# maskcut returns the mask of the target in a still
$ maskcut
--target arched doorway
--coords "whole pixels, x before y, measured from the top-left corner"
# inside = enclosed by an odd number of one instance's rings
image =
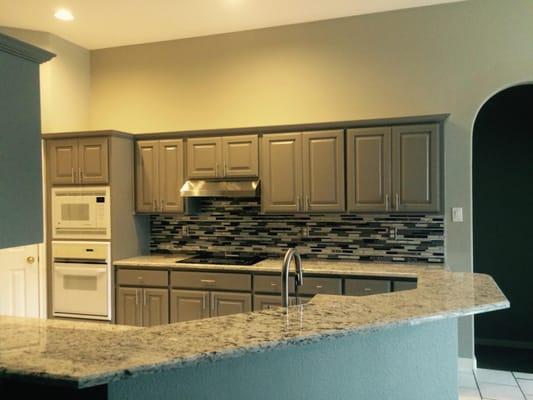
[[[473,135],[473,228],[474,272],[491,274],[511,302],[511,309],[477,316],[475,320],[476,355],[479,367],[528,372],[533,372],[533,84],[523,84],[506,89],[491,97],[482,107],[475,120]]]

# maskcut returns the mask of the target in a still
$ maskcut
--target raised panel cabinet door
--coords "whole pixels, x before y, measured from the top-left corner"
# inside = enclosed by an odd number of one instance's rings
[[[363,212],[367,211],[374,212],[390,211],[391,203],[391,135],[392,129],[388,127],[378,127],[374,128],[361,128],[347,130],[347,172],[348,210]]]
[[[170,302],[171,320],[172,323],[200,319],[209,317],[209,291],[179,290],[172,290]]]
[[[79,168],[78,159],[78,139],[55,139],[47,141],[48,155],[49,161],[48,166],[50,183],[53,185],[78,184],[78,172]]]
[[[251,294],[247,293],[218,292],[217,292],[211,292],[211,316],[221,316],[247,312],[251,311],[252,299]]]
[[[209,178],[216,178],[224,176],[223,175],[222,137],[211,137],[207,138],[192,138],[187,140],[187,176],[192,179]]]
[[[106,184],[109,182],[108,139],[107,137],[96,137],[92,138],[79,138],[79,178],[81,184]]]
[[[117,289],[116,304],[116,318],[117,324],[137,326],[142,326],[142,305],[141,303],[142,289],[138,288],[120,287]]]
[[[296,212],[303,211],[303,204],[302,194],[303,190],[302,175],[302,135],[299,133],[289,133],[285,134],[272,134],[264,135],[262,139],[261,177],[262,183],[262,207],[264,212]]]
[[[143,326],[147,327],[152,326],[164,325],[169,323],[169,293],[168,289],[145,288],[143,291]]]
[[[427,212],[440,211],[440,147],[439,128],[437,124],[428,124],[426,125],[418,125],[394,127],[392,133],[393,142],[392,147],[393,193],[394,211]]]
[[[282,305],[281,299],[281,295],[254,295],[254,304],[253,311],[259,311],[271,309],[277,307],[281,307]],[[289,306],[296,304],[296,297],[289,297]]]
[[[243,136],[222,137],[222,141],[224,168],[224,177],[258,177],[258,135],[245,135]]]
[[[135,164],[136,176],[136,211],[141,212],[153,212],[158,210],[159,192],[159,141],[137,141],[136,146],[136,160]]]
[[[161,211],[165,212],[180,213],[184,211],[184,200],[180,195],[179,191],[184,181],[184,160],[183,139],[177,139],[175,140],[161,140],[159,143],[159,194]]]
[[[303,205],[304,211],[309,212],[319,211],[320,212],[345,211],[345,205],[344,150],[344,130],[331,130],[329,131],[307,132],[303,133],[303,190],[304,196]]]

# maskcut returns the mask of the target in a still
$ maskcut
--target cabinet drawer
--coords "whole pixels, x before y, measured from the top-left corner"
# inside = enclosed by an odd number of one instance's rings
[[[245,274],[223,273],[201,272],[181,271],[173,271],[171,274],[171,283],[172,287],[183,288],[192,288],[232,290],[251,291],[251,274]]]
[[[363,296],[367,295],[383,293],[387,293],[391,291],[391,282],[387,280],[365,279],[345,279],[345,295],[352,296]]]
[[[327,294],[342,295],[342,280],[339,278],[332,278],[310,277],[306,277],[304,273],[303,286],[299,290],[299,294],[307,295],[322,294]]]
[[[119,269],[117,273],[117,284],[120,285],[151,286],[168,286],[168,271],[139,270],[135,269]]]
[[[415,281],[394,281],[393,284],[393,291],[412,290],[417,288],[417,282]]]
[[[254,288],[255,292],[270,293],[281,293],[281,275],[254,275]],[[295,278],[291,275],[289,278],[289,293],[294,293],[295,282]]]

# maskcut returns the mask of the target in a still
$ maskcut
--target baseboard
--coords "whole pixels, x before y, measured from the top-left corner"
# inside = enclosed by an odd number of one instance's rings
[[[471,371],[476,369],[477,367],[477,361],[475,357],[471,358],[465,358],[459,357],[458,360],[458,370],[461,371]]]

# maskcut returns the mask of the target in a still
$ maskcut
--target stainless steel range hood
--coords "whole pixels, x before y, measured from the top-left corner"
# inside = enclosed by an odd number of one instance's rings
[[[197,180],[187,180],[180,190],[181,196],[190,198],[193,197],[259,197],[259,180],[227,180],[223,181]]]

